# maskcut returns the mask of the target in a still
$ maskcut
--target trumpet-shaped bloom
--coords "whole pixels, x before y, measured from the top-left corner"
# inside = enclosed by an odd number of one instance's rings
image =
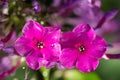
[[[106,50],[106,44],[105,40],[101,37],[96,35],[94,31],[89,25],[84,24],[82,25],[81,25],[77,27],[71,32],[70,32],[63,33],[63,35],[61,39],[61,47],[63,48],[62,50],[62,54],[60,56],[60,61],[63,66],[70,69],[74,67],[75,65],[77,69],[83,72],[90,72],[96,69],[98,65],[99,61],[99,60],[104,54]]]
[[[36,22],[32,20],[30,21],[28,21],[25,25],[22,30],[23,35],[16,40],[15,45],[16,50],[21,56],[25,56],[26,57],[26,61],[29,67],[31,67],[31,68],[36,70],[40,68],[44,63],[45,59],[46,60],[50,62],[54,62],[58,61],[59,55],[61,51],[60,45],[59,42],[60,34],[60,30],[53,27],[46,27],[44,28],[43,26]]]

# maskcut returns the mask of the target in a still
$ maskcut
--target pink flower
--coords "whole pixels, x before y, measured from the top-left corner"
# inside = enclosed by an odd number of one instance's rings
[[[61,47],[63,48],[62,50],[62,54],[60,56],[60,61],[63,66],[70,69],[74,67],[75,65],[77,69],[83,72],[90,72],[96,69],[98,65],[99,61],[102,57],[104,54],[106,50],[106,44],[105,40],[101,37],[96,35],[94,31],[89,25],[84,24],[79,26],[78,26],[71,32],[69,32],[63,33],[63,35],[61,39]]]
[[[60,34],[60,30],[53,27],[47,27],[43,28],[43,26],[36,22],[32,20],[30,21],[28,21],[25,25],[22,30],[23,35],[16,40],[15,45],[16,50],[21,56],[25,56],[26,57],[26,61],[29,67],[31,67],[33,69],[37,70],[45,63],[42,63],[46,60],[51,62],[55,62],[58,61],[60,52],[61,52],[61,50],[59,42]]]

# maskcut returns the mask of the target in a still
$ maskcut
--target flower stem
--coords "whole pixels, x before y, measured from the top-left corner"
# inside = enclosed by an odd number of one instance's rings
[[[46,67],[43,67],[39,70],[42,72],[44,79],[45,80],[51,80],[49,78],[49,74],[50,70],[45,68]]]
[[[26,65],[25,76],[24,80],[30,80],[28,78],[29,70],[27,66]]]

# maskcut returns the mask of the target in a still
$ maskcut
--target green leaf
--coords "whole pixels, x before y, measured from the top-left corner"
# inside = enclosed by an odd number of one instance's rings
[[[88,73],[83,73],[75,69],[71,69],[73,70],[69,70],[65,71],[64,79],[67,80],[101,80],[98,75],[94,72]]]

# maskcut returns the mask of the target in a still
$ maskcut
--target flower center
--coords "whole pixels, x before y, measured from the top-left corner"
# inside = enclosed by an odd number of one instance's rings
[[[80,52],[84,52],[85,50],[85,46],[80,46],[79,49]]]
[[[37,44],[37,48],[43,48],[44,46],[43,42],[38,42]]]

